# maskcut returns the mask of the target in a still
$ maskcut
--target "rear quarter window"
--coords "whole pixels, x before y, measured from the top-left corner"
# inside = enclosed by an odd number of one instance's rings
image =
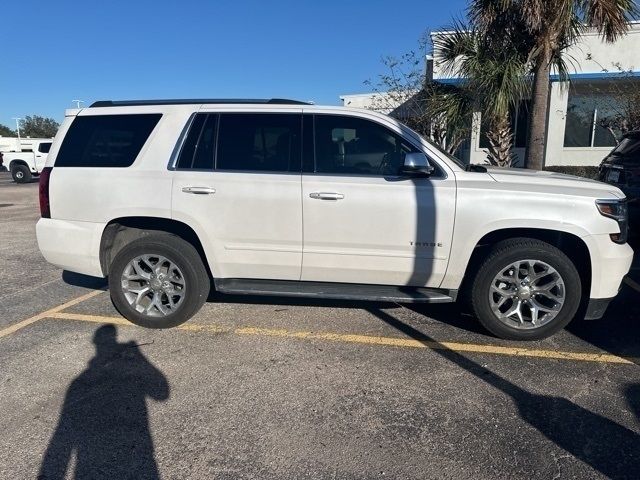
[[[161,118],[161,114],[136,114],[132,115],[116,115],[84,116],[76,117],[66,134],[55,162],[55,167],[127,167],[132,165],[149,136]]]
[[[38,147],[38,151],[42,153],[49,153],[52,143],[40,143]]]

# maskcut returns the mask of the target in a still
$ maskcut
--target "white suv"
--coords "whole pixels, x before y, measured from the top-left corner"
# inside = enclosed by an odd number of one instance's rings
[[[366,110],[317,106],[289,100],[171,100],[167,101],[96,102],[89,108],[68,111],[54,142],[40,180],[41,219],[37,225],[38,244],[47,261],[73,272],[109,278],[111,297],[116,308],[133,323],[152,328],[171,327],[185,322],[204,304],[212,285],[222,293],[297,296],[403,302],[454,302],[459,295],[467,299],[480,322],[495,335],[511,339],[540,339],[560,330],[576,316],[600,319],[629,269],[634,251],[626,243],[627,217],[625,196],[614,186],[555,173],[465,166],[393,118]]]

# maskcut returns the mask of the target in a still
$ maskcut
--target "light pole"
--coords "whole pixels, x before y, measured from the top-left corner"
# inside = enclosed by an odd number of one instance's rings
[[[76,103],[76,108],[80,109],[80,104],[85,102],[81,100],[79,100],[75,99],[77,100],[73,100],[71,101]]]
[[[12,120],[13,118],[16,122],[16,126],[18,138],[18,140],[20,151],[21,149],[21,145],[20,126],[20,121],[23,120],[22,118],[18,117],[13,117]]]

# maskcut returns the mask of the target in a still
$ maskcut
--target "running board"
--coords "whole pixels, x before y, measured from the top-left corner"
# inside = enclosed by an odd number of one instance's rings
[[[450,303],[456,300],[457,290],[445,290],[413,287],[323,282],[241,279],[214,279],[216,291],[227,294],[302,297],[324,299],[377,301],[406,303]]]

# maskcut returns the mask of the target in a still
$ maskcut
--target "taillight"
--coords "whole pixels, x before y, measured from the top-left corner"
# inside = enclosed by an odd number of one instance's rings
[[[39,177],[39,200],[41,216],[43,218],[51,218],[50,204],[49,197],[49,185],[52,167],[45,167],[42,171]]]

